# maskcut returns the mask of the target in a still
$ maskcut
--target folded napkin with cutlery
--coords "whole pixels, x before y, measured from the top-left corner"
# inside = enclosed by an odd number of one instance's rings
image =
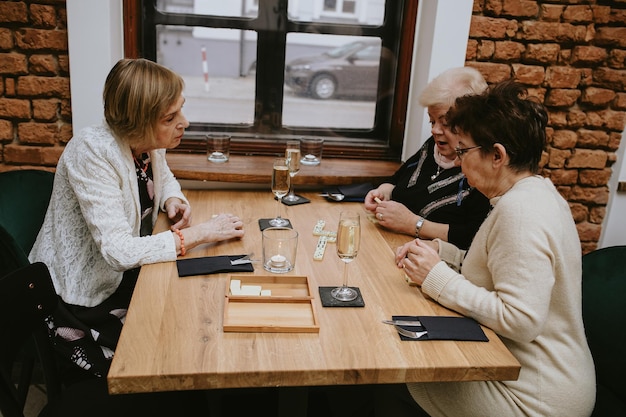
[[[478,341],[487,342],[488,340],[479,323],[472,318],[451,316],[392,316],[393,321],[418,321],[422,325],[414,326],[402,324],[396,324],[400,327],[415,332],[427,332],[419,338],[410,338],[400,334],[401,340],[444,340],[467,341]]]
[[[254,268],[251,261],[239,261],[244,263],[238,263],[237,261],[246,255],[234,255],[232,256],[213,256],[196,258],[182,259],[177,260],[177,266],[179,277],[183,277],[197,275],[203,275],[226,272],[253,272]]]
[[[330,188],[325,188],[323,191],[328,194],[340,194],[345,197],[339,201],[346,202],[363,202],[365,197],[369,191],[375,187],[370,183],[362,183],[360,184],[342,185]],[[327,197],[327,200],[332,201],[338,201],[338,200]]]

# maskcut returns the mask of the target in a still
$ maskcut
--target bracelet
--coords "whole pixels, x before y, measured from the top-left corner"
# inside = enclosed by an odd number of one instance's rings
[[[182,233],[179,229],[174,229],[174,231],[178,236],[180,240],[180,256],[185,256],[186,254],[186,249],[184,243],[184,237]]]
[[[415,237],[418,238],[422,227],[425,220],[423,217],[419,217],[418,221],[416,222],[415,229]]]

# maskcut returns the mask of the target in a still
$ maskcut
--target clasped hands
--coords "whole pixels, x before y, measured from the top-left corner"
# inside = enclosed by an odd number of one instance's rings
[[[423,240],[418,238],[408,242],[402,246],[397,248],[395,260],[398,267],[403,268],[407,277],[416,283],[421,286],[426,277],[434,266],[442,260],[438,253],[439,246],[437,241]]]

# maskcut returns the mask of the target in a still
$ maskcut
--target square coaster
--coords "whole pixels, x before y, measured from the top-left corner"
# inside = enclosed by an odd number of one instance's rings
[[[351,301],[339,301],[332,297],[331,292],[336,287],[319,287],[320,298],[323,307],[364,307],[364,301],[361,294],[359,287],[349,287],[357,291],[358,295],[356,299]]]
[[[290,206],[302,204],[310,203],[310,200],[304,197],[300,196],[298,196],[299,198],[298,200],[291,202],[293,201],[288,201],[284,199],[281,200],[281,202],[285,205]]]
[[[261,232],[267,228],[272,227],[274,227],[269,224],[269,221],[273,219],[260,219],[258,221]],[[289,219],[285,219],[289,223],[283,227],[289,228],[293,228],[293,227]]]

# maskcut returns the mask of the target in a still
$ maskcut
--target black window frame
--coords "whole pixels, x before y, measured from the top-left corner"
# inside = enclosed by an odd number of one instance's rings
[[[125,55],[156,60],[157,48],[157,25],[190,27],[201,26],[255,31],[257,35],[257,56],[254,124],[249,126],[212,123],[193,123],[187,130],[183,142],[177,151],[202,151],[201,140],[206,132],[219,130],[228,131],[233,135],[232,153],[259,155],[273,155],[282,153],[284,140],[295,137],[311,135],[325,137],[325,156],[373,159],[399,160],[402,147],[408,100],[408,91],[417,0],[386,0],[385,5],[385,16],[381,26],[290,21],[287,15],[287,0],[260,0],[257,18],[167,13],[157,9],[157,0],[124,0],[125,34],[130,37],[125,42]],[[382,45],[395,59],[381,59],[380,69],[379,90],[392,92],[377,98],[374,129],[316,128],[302,128],[286,127],[282,125],[286,39],[289,32],[375,37],[381,39]],[[267,22],[271,22],[272,27],[267,28]]]

